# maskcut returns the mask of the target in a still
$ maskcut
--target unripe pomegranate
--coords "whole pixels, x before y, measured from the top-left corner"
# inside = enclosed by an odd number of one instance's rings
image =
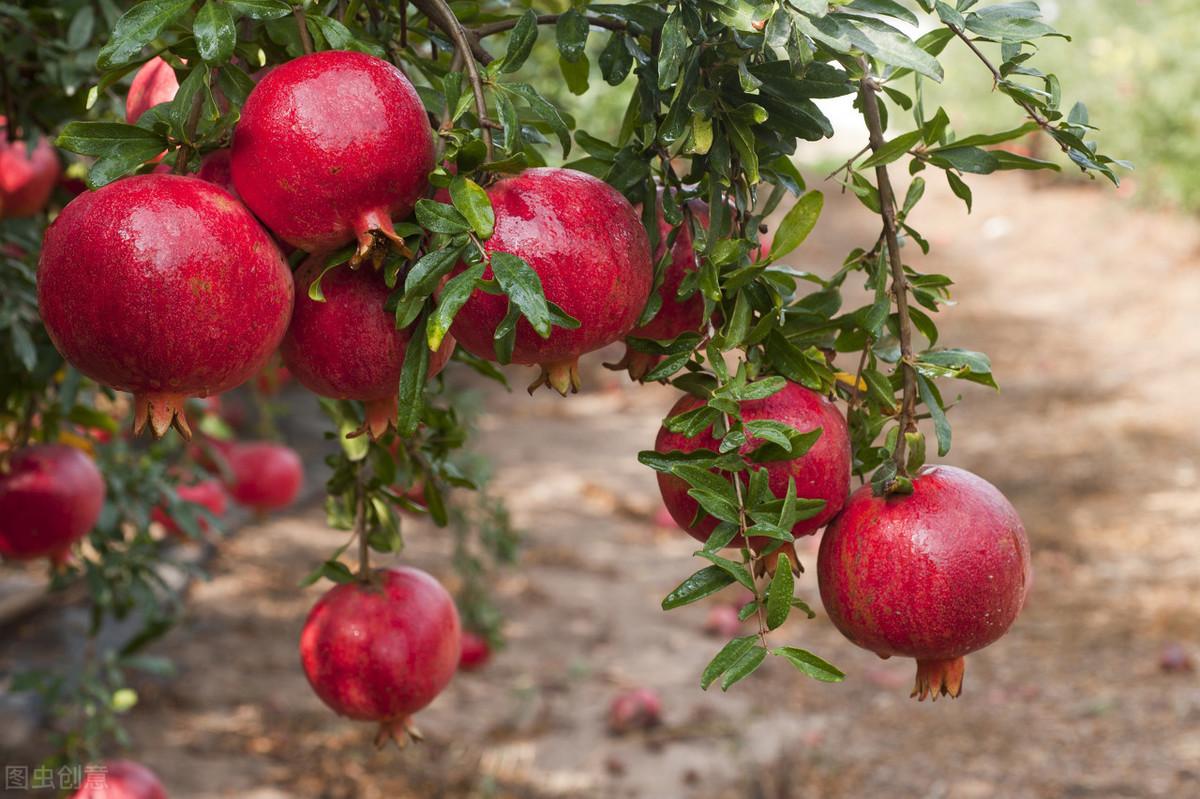
[[[461,652],[458,669],[466,671],[472,671],[482,668],[491,660],[491,648],[486,638],[471,631],[463,631],[461,639]]]
[[[247,99],[235,132],[232,157],[233,177],[239,196],[283,241],[311,252],[328,251],[357,238],[363,251],[372,245],[374,230],[395,239],[391,218],[407,216],[427,188],[427,175],[434,165],[434,148],[428,118],[414,87],[400,70],[382,59],[352,51],[325,51],[303,56],[280,66],[263,77]]]
[[[805,433],[821,428],[822,434],[805,454],[796,459],[766,462],[752,467],[766,469],[771,490],[779,498],[786,494],[790,478],[795,480],[797,498],[825,499],[825,507],[816,515],[797,523],[791,531],[794,536],[811,535],[825,525],[842,507],[849,492],[851,455],[847,423],[833,402],[796,383],[788,382],[782,390],[764,399],[744,401],[739,405],[743,421],[776,420]],[[657,478],[663,501],[676,523],[699,541],[706,541],[719,521],[706,513],[693,525],[699,505],[688,493],[689,485],[672,474],[658,473]],[[692,439],[670,431],[663,425],[656,440],[656,452],[665,453],[677,450],[685,453],[703,449],[717,451],[719,444],[710,427]],[[704,401],[687,394],[677,402],[667,416],[674,416],[702,406]],[[747,455],[763,443],[752,437],[741,449]],[[742,540],[738,535],[730,546],[741,546]]]
[[[684,333],[699,330],[704,322],[704,299],[698,291],[683,300],[678,299],[679,288],[687,274],[696,270],[698,266],[690,224],[684,221],[671,249],[671,261],[667,266],[658,292],[662,302],[660,309],[649,322],[630,331],[629,337],[658,340],[671,340]],[[625,357],[613,367],[627,370],[634,380],[641,381],[661,360],[660,356],[637,351],[627,344]],[[666,251],[667,240],[674,227],[663,216],[660,191],[657,212],[659,240],[651,263],[657,264]],[[693,200],[689,205],[691,213],[706,230],[708,225],[708,209],[705,203]]]
[[[1009,629],[1022,607],[1032,578],[1028,539],[1015,509],[992,484],[960,468],[939,465],[923,467],[913,479],[913,494],[875,497],[868,485],[853,493],[841,515],[830,525],[821,542],[817,569],[821,598],[833,624],[854,643],[883,657],[898,655],[917,659],[917,680],[912,695],[921,698],[960,694],[964,670],[964,656],[996,641]]]
[[[285,508],[294,502],[303,484],[303,466],[299,456],[293,449],[284,445],[266,441],[252,442],[237,442],[219,447],[219,451],[225,457],[230,476],[227,486],[232,497],[238,504],[252,508],[260,513]]]
[[[90,772],[84,775],[82,787],[73,795],[71,799],[167,799],[167,795],[160,781],[150,769],[136,762],[125,760],[113,760],[105,762],[101,770]]]
[[[100,472],[90,457],[78,449],[63,445],[33,445],[17,451],[11,455],[7,473],[0,474],[0,555],[6,559],[25,560],[47,556],[58,560],[73,543],[87,534],[97,522],[105,499],[105,485]]]
[[[74,199],[47,230],[38,271],[39,308],[49,335],[65,358],[93,380],[135,394],[135,432],[149,424],[157,437],[173,424],[186,437],[190,435],[183,409],[184,398],[224,392],[251,378],[275,350],[286,331],[292,308],[293,286],[291,273],[274,243],[244,207],[223,190],[196,178],[155,174],[125,178]]]
[[[176,487],[176,492],[180,500],[201,506],[220,519],[228,511],[228,497],[220,481],[215,479],[202,479],[190,484],[182,484]],[[187,537],[182,529],[166,512],[163,507],[157,507],[152,510],[151,516],[152,520],[162,524],[168,533],[180,537]],[[207,532],[210,528],[208,520],[202,516],[197,519],[201,532]]]
[[[456,671],[460,655],[460,621],[450,594],[433,577],[415,568],[401,567],[374,571],[370,583],[356,582],[338,585],[325,594],[312,609],[305,624],[300,641],[301,660],[309,682],[322,701],[338,713],[355,720],[379,722],[378,744],[390,738],[403,744],[405,733],[413,733],[409,716],[424,708],[446,687]]]
[[[390,291],[381,275],[369,267],[337,267],[325,274],[320,283],[325,301],[315,301],[308,296],[309,285],[323,272],[323,257],[315,256],[308,259],[297,273],[295,310],[281,349],[285,365],[300,383],[321,396],[364,401],[367,417],[363,429],[374,437],[382,436],[398,416],[397,394],[403,361],[414,328],[396,329],[394,315],[384,307]],[[455,345],[452,337],[447,335],[438,351],[430,354],[428,372],[430,378],[440,372],[452,354]],[[415,346],[426,346],[422,339]]]
[[[5,117],[0,116],[0,218],[31,217],[43,211],[61,174],[61,165],[55,150],[49,141],[39,136],[34,144],[21,141],[8,142]]]
[[[647,237],[634,209],[619,192],[595,177],[569,169],[537,168],[497,182],[489,191],[495,215],[494,235],[484,243],[487,253],[504,252],[522,257],[540,277],[547,299],[581,322],[579,329],[553,328],[548,338],[542,339],[524,318],[518,321],[512,359],[516,363],[541,365],[542,375],[531,388],[547,383],[564,395],[579,388],[578,357],[620,339],[632,329],[645,304],[652,282],[653,270]],[[493,334],[506,315],[509,298],[476,290],[459,312],[451,329],[460,345],[477,356],[495,361]],[[492,278],[490,265],[483,277]]]
[[[173,68],[161,57],[156,56],[147,61],[135,74],[126,98],[126,120],[130,125],[135,124],[142,114],[154,106],[173,100],[179,89],[179,84]]]
[[[613,699],[610,705],[608,717],[609,731],[615,735],[621,735],[635,730],[650,729],[661,723],[662,713],[662,701],[657,692],[649,688],[642,687],[623,692]]]

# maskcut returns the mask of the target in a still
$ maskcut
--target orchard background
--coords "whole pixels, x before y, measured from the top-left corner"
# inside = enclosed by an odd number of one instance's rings
[[[1200,290],[1194,159],[1200,105],[1188,54],[1200,31],[1186,3],[1043,3],[1040,23],[1030,4],[810,3],[533,6],[547,24],[529,25],[522,5],[451,3],[452,13],[500,63],[482,77],[485,126],[443,5],[358,2],[149,2],[120,17],[134,3],[0,3],[4,114],[13,142],[56,136],[63,172],[43,208],[0,210],[3,258],[0,342],[5,462],[26,443],[59,441],[93,456],[108,483],[105,508],[68,565],[6,561],[0,572],[0,750],[8,781],[124,756],[154,768],[172,797],[383,796],[1178,796],[1200,791],[1200,690],[1192,661],[1197,652],[1196,458],[1193,313]],[[399,381],[401,436],[344,438],[364,420],[358,403],[321,401],[271,365],[241,389],[187,406],[194,439],[129,437],[130,397],[92,383],[58,356],[39,320],[34,286],[42,232],[77,192],[157,167],[191,174],[228,142],[258,69],[328,48],[366,51],[398,63],[418,87],[452,168],[436,173],[427,194],[459,177],[489,188],[497,175],[545,162],[595,173],[639,203],[661,186],[730,210],[700,251],[712,327],[662,348],[682,385],[638,384],[601,366],[623,358],[621,343],[583,356],[578,395],[524,394],[529,368],[492,366],[463,352],[422,390],[415,366]],[[1022,616],[1003,640],[970,657],[964,697],[930,706],[910,702],[911,660],[881,660],[843,640],[822,612],[815,576],[819,536],[797,538],[796,597],[812,604],[815,620],[794,609],[766,645],[801,647],[821,660],[764,657],[700,692],[700,672],[725,643],[756,633],[735,615],[749,593],[736,584],[664,614],[659,603],[701,564],[695,543],[664,513],[652,470],[638,462],[684,387],[736,391],[737,363],[748,356],[755,379],[783,375],[851,405],[856,478],[901,495],[912,457],[895,457],[906,366],[896,356],[903,315],[892,308],[876,164],[886,166],[908,228],[897,232],[909,278],[942,313],[915,320],[922,381],[920,436],[904,443],[988,478],[1015,504],[1029,533],[1036,577]],[[357,525],[375,566],[406,563],[429,571],[454,593],[464,626],[491,643],[485,665],[461,672],[417,720],[427,740],[402,751],[372,749],[373,728],[334,716],[308,688],[295,650],[309,607],[358,565],[349,531]],[[478,227],[481,212],[461,181],[436,198],[460,211],[421,207],[400,233],[414,251]],[[297,450],[304,473],[264,481],[277,498],[239,478],[228,441],[281,440]],[[125,127],[132,74],[161,52],[184,87],[134,128]],[[771,284],[795,307],[785,346],[749,331],[771,328],[770,297],[751,291],[775,259],[816,279]],[[742,105],[671,111],[697,91],[685,65],[703,50],[711,82]],[[184,499],[207,467],[239,500],[215,520]],[[993,91],[992,65],[1055,72],[1062,81],[1002,70],[1034,90]],[[394,279],[415,262],[377,238],[370,254]],[[408,300],[412,318],[440,318],[432,286]],[[1105,128],[1101,150],[1138,163],[1136,173],[1091,152],[1091,120]],[[881,104],[879,155],[869,162],[870,94]],[[866,340],[873,393],[860,402],[855,373]],[[762,65],[772,60],[811,80],[790,85]],[[513,305],[530,321],[546,310],[526,293]],[[830,19],[872,35],[831,35]],[[781,582],[767,574],[752,582],[761,596]],[[1079,166],[1122,181],[1081,179]],[[0,182],[15,175],[9,143]],[[717,45],[699,45],[698,20]]]

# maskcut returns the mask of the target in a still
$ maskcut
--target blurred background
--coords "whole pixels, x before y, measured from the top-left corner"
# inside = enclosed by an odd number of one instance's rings
[[[449,378],[464,403],[477,408],[478,445],[524,539],[520,563],[493,580],[508,643],[483,670],[462,674],[419,719],[427,741],[403,751],[374,752],[369,728],[333,717],[311,693],[297,664],[296,641],[306,611],[322,589],[295,586],[344,536],[327,528],[315,494],[292,515],[238,525],[208,565],[212,578],[192,585],[185,621],[154,648],[177,662],[173,678],[144,677],[138,706],[127,715],[131,755],[157,769],[175,799],[644,797],[705,799],[893,796],[962,799],[1200,797],[1200,430],[1196,423],[1200,354],[1195,324],[1200,298],[1200,19],[1194,0],[1062,0],[1043,3],[1052,23],[1075,41],[1046,40],[1044,69],[1058,73],[1070,99],[1086,102],[1108,152],[1137,164],[1118,190],[1072,173],[970,177],[976,204],[970,215],[939,181],[913,220],[934,246],[919,268],[952,276],[958,305],[943,313],[943,344],[988,352],[1001,392],[968,385],[953,412],[954,448],[948,459],[993,481],[1020,510],[1033,543],[1035,580],[1026,610],[1006,638],[969,658],[963,698],[922,704],[909,700],[913,663],[880,660],[843,640],[822,614],[812,571],[818,540],[797,542],[807,572],[797,584],[818,618],[792,617],[778,637],[821,654],[849,675],[838,686],[803,681],[794,671],[772,663],[726,694],[698,690],[699,671],[723,642],[707,629],[723,620],[725,596],[663,614],[660,598],[696,568],[693,542],[663,518],[653,473],[636,463],[675,397],[667,387],[637,387],[600,364],[619,359],[619,347],[586,360],[583,393],[566,399],[521,391],[532,375],[511,369],[512,393],[460,371]],[[875,240],[877,220],[824,176],[864,142],[850,108],[833,106],[839,140],[800,151],[800,166],[810,186],[827,194],[822,223],[794,260],[799,268],[832,274],[848,250]],[[963,130],[1016,127],[1010,102],[985,92],[991,77],[966,53],[951,47],[943,58],[952,82],[931,92]],[[8,618],[0,636],[0,668],[31,656],[54,657],[80,621],[64,599]],[[582,102],[563,87],[548,36],[522,75],[547,90],[594,134],[618,126],[629,83]],[[303,391],[284,391],[291,441],[305,453],[311,490],[322,482],[318,410]],[[3,762],[36,762],[45,743],[35,708],[8,704],[0,731]],[[450,538],[416,516],[406,527],[407,559],[452,583]],[[618,735],[609,730],[609,705],[620,693],[650,688],[662,701],[659,725]],[[1035,139],[1022,143],[1049,158],[1053,147]],[[0,586],[24,576],[0,570]]]

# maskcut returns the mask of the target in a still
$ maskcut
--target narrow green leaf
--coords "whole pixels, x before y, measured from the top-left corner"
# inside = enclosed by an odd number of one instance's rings
[[[208,0],[195,17],[193,28],[197,48],[202,59],[211,64],[220,64],[228,60],[232,54],[237,42],[237,32],[232,15],[228,7],[213,0]]]
[[[801,197],[787,213],[776,232],[772,243],[769,260],[773,261],[788,254],[802,244],[815,227],[823,208],[824,198],[820,191],[811,191]]]
[[[506,53],[503,60],[502,72],[507,73],[516,72],[527,60],[537,39],[538,27],[535,13],[531,10],[526,10],[510,33]]]
[[[663,610],[669,610],[686,605],[704,598],[720,590],[735,581],[733,577],[716,565],[706,567],[696,572],[681,583],[664,598],[661,604]]]
[[[860,164],[858,168],[865,169],[889,164],[903,156],[922,139],[922,130],[916,130],[896,137],[886,143],[870,157]]]
[[[485,190],[469,178],[459,175],[452,180],[449,191],[454,206],[466,219],[478,237],[485,240],[491,237],[494,228],[495,218],[491,202]]]
[[[792,572],[792,564],[787,554],[780,552],[776,565],[776,570],[770,585],[767,606],[767,627],[773,631],[785,622],[791,609],[791,602],[794,589],[794,578]]]
[[[834,666],[808,651],[793,647],[782,647],[771,650],[771,654],[785,657],[797,670],[806,675],[823,682],[842,682],[846,675]]]
[[[556,24],[556,36],[558,48],[561,56],[565,61],[573,63],[583,59],[590,27],[586,17],[574,8],[570,8],[565,12],[561,14]]]
[[[468,299],[475,288],[475,282],[482,278],[485,268],[485,264],[479,264],[464,271],[447,282],[438,298],[437,305],[428,323],[427,341],[431,350],[438,350],[453,321],[455,316]]]
[[[490,259],[492,271],[501,288],[510,298],[541,338],[548,338],[551,331],[551,320],[541,280],[536,271],[520,257],[506,252],[493,252]]]
[[[241,13],[253,19],[260,20],[278,19],[287,16],[292,13],[291,4],[282,0],[223,0],[226,4]]]
[[[424,391],[428,374],[430,349],[420,344],[433,332],[428,330],[430,316],[422,316],[417,323],[405,352],[398,389],[398,403],[399,409],[397,431],[402,438],[414,435],[419,425],[424,405]]]
[[[763,646],[755,645],[739,659],[729,667],[725,673],[721,683],[721,691],[726,691],[733,685],[753,673],[762,663],[765,659],[767,651]]]
[[[755,646],[758,636],[754,635],[748,635],[731,640],[717,653],[704,670],[701,676],[701,687],[705,690],[719,677],[738,661]]]
[[[116,23],[111,38],[100,50],[97,61],[98,69],[105,71],[136,59],[142,49],[160,34],[164,29],[192,7],[192,0],[145,0],[126,11]]]
[[[432,232],[438,233],[455,234],[467,232],[472,229],[466,218],[453,207],[430,199],[418,199],[415,208],[416,218],[421,226]]]

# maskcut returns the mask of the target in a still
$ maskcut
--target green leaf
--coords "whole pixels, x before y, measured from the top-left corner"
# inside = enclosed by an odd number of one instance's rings
[[[776,570],[770,585],[767,604],[767,628],[773,630],[785,623],[791,609],[791,603],[794,587],[794,579],[791,567],[791,562],[787,554],[780,552],[776,565]]]
[[[626,38],[624,33],[620,31],[615,31],[602,51],[598,60],[602,75],[607,83],[614,86],[620,85],[630,73],[633,65],[633,57],[626,43]]]
[[[428,230],[435,233],[456,234],[468,232],[472,229],[466,218],[457,210],[453,207],[430,199],[418,199],[415,208],[416,217],[419,224]]]
[[[116,23],[111,38],[100,50],[97,61],[98,69],[105,71],[135,60],[143,48],[159,35],[165,27],[175,21],[192,7],[192,0],[145,0],[126,11]]]
[[[426,297],[433,293],[442,277],[450,272],[460,259],[465,247],[449,247],[430,252],[421,257],[411,268],[405,278],[404,293],[406,298],[410,296]]]
[[[929,155],[935,164],[941,165],[946,164],[960,171],[977,174],[990,174],[998,168],[999,164],[995,156],[990,152],[977,147],[959,147],[953,145],[949,147],[929,151]]]
[[[715,553],[701,550],[695,554],[709,561],[726,572],[749,591],[756,591],[754,581],[746,567],[741,564],[723,557]]]
[[[951,429],[943,408],[931,382],[922,375],[917,374],[917,385],[920,398],[927,408],[934,424],[936,436],[938,443],[938,455],[943,458],[950,451],[952,434]]]
[[[490,238],[494,229],[495,217],[491,202],[485,190],[469,178],[459,175],[452,180],[449,191],[454,206],[468,222],[478,237],[483,240]]]
[[[714,565],[706,567],[698,571],[682,582],[663,599],[661,604],[664,611],[669,610],[686,605],[704,598],[718,591],[734,582],[734,578],[722,569]]]
[[[282,0],[223,0],[226,4],[241,13],[253,19],[260,20],[278,19],[287,16],[292,13],[291,4]]]
[[[847,4],[846,8],[888,16],[900,19],[914,26],[918,25],[918,20],[915,14],[894,0],[855,0]]]
[[[733,664],[729,668],[725,673],[721,685],[722,691],[727,691],[731,686],[753,673],[762,663],[766,657],[767,651],[763,646],[755,645]]]
[[[551,128],[559,140],[565,158],[569,154],[571,147],[570,129],[558,109],[531,86],[523,83],[513,84],[502,84],[501,88],[524,99],[532,111]]]
[[[510,298],[541,338],[548,338],[551,330],[550,315],[540,277],[527,262],[515,255],[503,252],[493,252],[490,257],[492,272],[501,288]]]
[[[503,59],[502,72],[507,73],[517,72],[528,58],[536,41],[538,34],[538,27],[536,15],[532,10],[526,10],[522,15],[510,33],[506,53]]]
[[[769,260],[773,261],[788,254],[802,244],[815,227],[823,208],[824,198],[820,191],[811,191],[801,197],[786,214],[775,234],[770,251]]]
[[[559,16],[556,26],[556,36],[558,48],[562,58],[568,62],[576,62],[583,58],[590,28],[587,18],[574,8],[570,8]]]
[[[71,122],[62,131],[55,142],[58,147],[81,155],[104,156],[119,150],[135,147],[147,149],[155,148],[146,160],[153,157],[167,147],[167,141],[161,136],[151,131],[137,126],[110,122]]]
[[[573,62],[560,57],[558,63],[568,89],[573,94],[579,96],[585,95],[589,87],[590,63],[588,59],[583,58]]]
[[[705,468],[685,463],[679,463],[670,472],[684,481],[691,487],[701,489],[713,494],[732,504],[737,504],[736,494],[733,485],[725,478]]]
[[[858,169],[866,169],[889,164],[903,156],[922,139],[922,130],[916,130],[896,137],[882,146],[871,156],[859,165]]]
[[[880,20],[869,18],[856,19],[858,35],[852,37],[853,43],[884,64],[913,70],[941,83],[943,76],[943,69],[934,56],[922,49],[904,34],[895,28]]]
[[[661,42],[658,60],[658,88],[662,91],[667,90],[678,80],[682,63],[688,47],[688,36],[681,12],[678,8],[669,15],[661,33]]]
[[[797,670],[806,675],[823,682],[842,682],[846,675],[834,666],[808,651],[793,647],[781,647],[771,651],[771,654],[785,657]]]
[[[958,175],[951,171],[946,171],[945,173],[951,189],[955,196],[963,200],[969,214],[972,209],[972,192],[970,188]]]
[[[223,63],[230,58],[237,43],[237,32],[232,15],[228,7],[213,0],[208,0],[195,17],[193,28],[197,49],[202,59],[208,63],[217,64]]]
[[[427,338],[430,350],[438,350],[452,323],[455,316],[468,299],[475,288],[476,281],[482,278],[485,268],[485,264],[479,264],[464,271],[448,281],[438,297],[437,305],[429,320]]]
[[[338,50],[365,50],[347,27],[336,19],[320,14],[308,14],[307,22],[316,27],[325,39],[331,49]]]
[[[750,651],[755,645],[758,639],[757,635],[748,635],[731,640],[717,653],[704,670],[701,677],[701,687],[705,690],[718,678]]]
[[[408,437],[415,434],[420,422],[424,405],[424,389],[427,381],[430,353],[430,349],[420,344],[428,337],[429,316],[420,318],[410,338],[405,352],[398,389],[398,406],[399,410],[397,430],[400,437]]]

